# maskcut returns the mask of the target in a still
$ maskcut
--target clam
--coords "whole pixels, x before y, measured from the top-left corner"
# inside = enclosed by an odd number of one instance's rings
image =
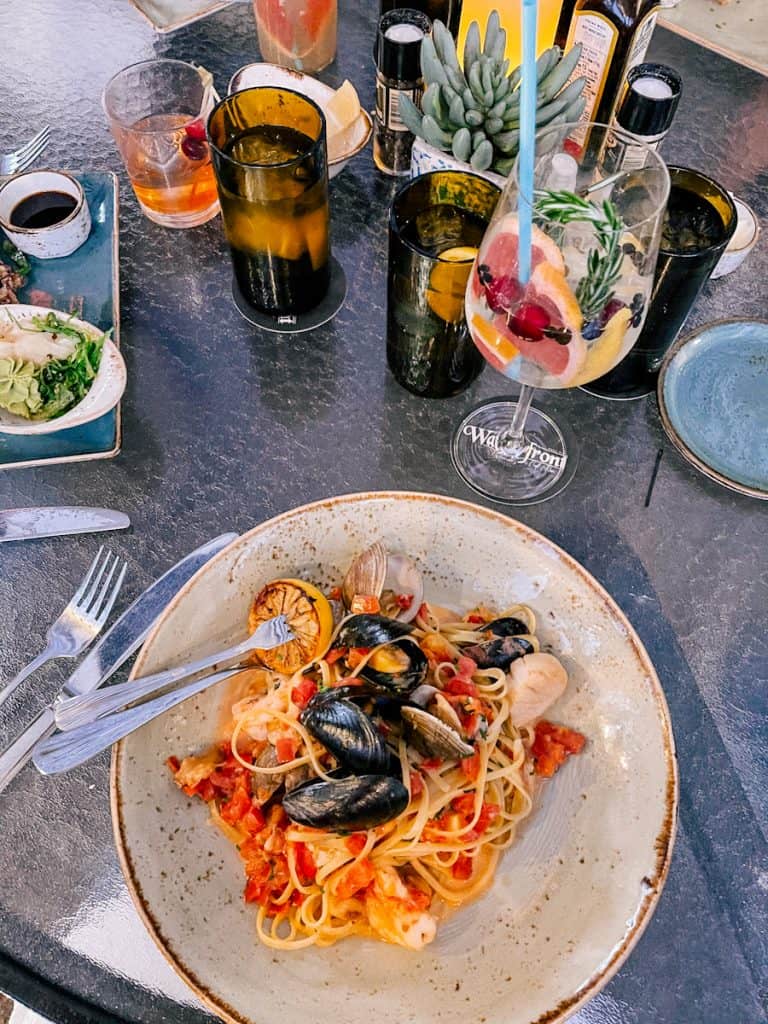
[[[309,827],[347,832],[372,828],[396,817],[404,811],[409,801],[408,791],[400,780],[389,776],[368,774],[331,781],[316,779],[306,782],[294,789],[283,798],[282,806],[292,820]]]
[[[408,622],[415,618],[423,601],[423,582],[422,575],[413,561],[405,555],[387,552],[381,543],[376,542],[355,558],[348,570],[342,585],[342,595],[346,607],[352,609],[354,598],[371,596],[380,600],[382,609],[389,616],[403,622]],[[401,608],[396,599],[401,596],[411,597],[408,608]]]
[[[276,773],[264,773],[254,772],[251,776],[251,791],[256,802],[261,806],[268,802],[283,782],[283,775]],[[266,768],[275,768],[279,763],[275,747],[268,743],[260,753],[254,763],[257,767]]]
[[[434,756],[449,760],[457,760],[472,756],[475,752],[474,747],[464,741],[458,732],[435,715],[417,707],[403,706],[402,717],[409,727],[409,739],[415,747],[428,756]]]
[[[305,727],[337,760],[345,768],[351,772],[362,774],[381,774],[390,770],[392,754],[371,720],[362,710],[346,698],[327,699],[323,693],[322,700],[312,699],[300,715],[300,721]]]

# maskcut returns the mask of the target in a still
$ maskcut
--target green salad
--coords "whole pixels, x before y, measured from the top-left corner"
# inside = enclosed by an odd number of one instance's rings
[[[61,416],[82,400],[88,392],[98,371],[107,334],[95,338],[73,323],[71,318],[66,319],[53,312],[43,316],[33,316],[30,323],[21,324],[17,321],[2,325],[0,336],[0,408],[31,420],[49,420]],[[43,355],[42,362],[28,356],[36,347]],[[50,355],[50,350],[66,350],[66,354]]]

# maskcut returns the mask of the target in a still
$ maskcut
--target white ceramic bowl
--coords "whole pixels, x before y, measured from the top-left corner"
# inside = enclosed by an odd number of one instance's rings
[[[267,1021],[399,1024],[524,1024],[562,1021],[603,986],[626,958],[649,920],[668,872],[675,826],[678,777],[667,707],[654,668],[634,631],[612,599],[577,562],[538,533],[498,513],[446,497],[398,492],[337,497],[290,511],[253,529],[206,565],[168,607],[145,644],[133,670],[138,676],[178,663],[244,636],[250,600],[264,583],[281,575],[305,577],[324,587],[339,582],[352,557],[375,539],[416,558],[424,572],[427,598],[462,609],[484,600],[499,609],[518,600],[532,604],[540,624],[538,636],[561,656],[572,678],[565,695],[547,716],[585,732],[588,746],[548,783],[518,842],[504,855],[491,891],[441,924],[436,941],[419,953],[369,940],[349,939],[329,948],[280,953],[257,944],[253,908],[242,903],[243,873],[238,853],[207,820],[207,807],[186,797],[175,787],[164,759],[202,750],[217,737],[226,695],[214,687],[128,737],[115,749],[112,765],[112,810],[116,840],[126,880],[144,923],[171,964],[216,1014],[238,1024]]]
[[[107,340],[104,345],[99,369],[89,391],[81,401],[64,415],[48,421],[30,421],[0,408],[0,433],[23,435],[41,435],[83,425],[105,414],[119,402],[125,389],[127,376],[124,360],[113,341]],[[70,319],[68,314],[42,307],[20,304],[0,305],[0,319],[23,321],[32,316],[45,316],[52,311],[64,319]],[[89,323],[73,318],[71,322],[78,327],[98,337],[104,332]]]
[[[242,67],[234,73],[229,84],[229,94],[253,87],[268,86],[287,88],[306,96],[318,104],[325,115],[327,105],[334,94],[334,90],[317,79],[298,71],[266,63],[254,63]],[[339,155],[328,163],[328,174],[331,179],[343,170],[351,158],[361,151],[368,144],[372,131],[372,123],[369,114],[362,108],[356,121],[344,131],[338,143]]]
[[[68,256],[77,250],[88,238],[91,228],[90,213],[82,186],[75,178],[65,172],[46,170],[35,170],[17,174],[0,186],[0,226],[13,244],[23,252],[41,259],[50,259]],[[65,219],[46,227],[18,227],[11,222],[11,215],[19,203],[26,198],[43,192],[59,192],[71,197],[76,201],[76,205]]]

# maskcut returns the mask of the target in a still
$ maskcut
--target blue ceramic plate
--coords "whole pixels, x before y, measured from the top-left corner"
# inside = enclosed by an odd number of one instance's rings
[[[113,172],[70,172],[83,186],[91,214],[92,230],[88,240],[71,256],[43,261],[30,256],[31,271],[26,284],[18,293],[18,302],[49,306],[65,312],[70,312],[72,300],[82,301],[82,318],[104,331],[111,329],[114,342],[119,346],[118,207],[117,177]],[[0,435],[0,470],[113,457],[119,453],[121,440],[121,414],[119,405],[104,415],[84,425],[37,436]],[[35,291],[46,293],[51,299],[34,295]],[[0,230],[0,242],[6,239]]]
[[[714,322],[680,339],[667,354],[659,377],[658,396],[663,425],[672,442],[697,469],[726,487],[762,499],[768,499],[768,321],[736,319]]]

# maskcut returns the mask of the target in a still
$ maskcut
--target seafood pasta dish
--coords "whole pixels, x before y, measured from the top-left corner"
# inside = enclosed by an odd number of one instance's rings
[[[257,937],[269,947],[284,949],[329,945],[350,935],[368,936],[418,950],[434,939],[440,918],[483,892],[491,884],[500,855],[514,842],[520,824],[532,811],[534,790],[586,743],[583,735],[543,717],[568,686],[568,675],[557,657],[539,647],[534,613],[528,607],[448,609],[425,600],[421,575],[409,557],[386,552],[378,542],[355,559],[342,583],[326,595],[306,580],[280,579],[267,583],[252,601],[249,630],[275,615],[285,614],[295,639],[270,651],[254,651],[253,665],[234,678],[238,687],[220,744],[179,760],[179,750],[167,762],[183,793],[206,801],[212,821],[237,846],[246,877],[244,900],[255,905]]]

